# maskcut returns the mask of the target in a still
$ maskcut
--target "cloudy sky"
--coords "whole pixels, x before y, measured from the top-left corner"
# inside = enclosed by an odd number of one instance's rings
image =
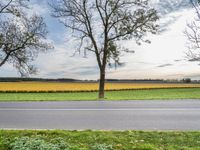
[[[153,6],[158,10],[160,17],[161,32],[157,35],[151,35],[148,37],[152,43],[150,44],[144,44],[138,47],[133,40],[124,42],[122,43],[130,49],[135,50],[135,54],[124,54],[120,60],[126,64],[121,67],[116,69],[112,68],[107,69],[107,78],[132,79],[179,79],[189,77],[196,79],[200,79],[200,62],[189,62],[186,58],[187,49],[186,44],[187,40],[183,33],[186,27],[186,24],[192,21],[195,16],[195,11],[190,5],[188,0],[154,0]],[[44,17],[47,24],[49,33],[48,38],[50,40],[54,43],[55,49],[45,54],[40,54],[38,58],[33,63],[38,69],[38,74],[31,77],[54,78],[66,78],[89,79],[97,79],[99,76],[98,68],[94,54],[89,54],[87,58],[84,58],[81,54],[72,57],[74,46],[71,36],[67,30],[55,19],[50,16],[50,11],[47,4],[47,0],[32,0],[31,5],[32,11],[36,12]],[[15,77],[19,75],[15,69],[9,64],[5,64],[0,70],[0,77]]]

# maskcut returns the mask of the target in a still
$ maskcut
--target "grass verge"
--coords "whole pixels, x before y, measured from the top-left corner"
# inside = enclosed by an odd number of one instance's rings
[[[136,90],[116,91],[110,91],[106,92],[106,100],[143,100],[147,99],[147,100],[172,99],[200,99],[200,88],[179,88],[175,89],[156,89],[140,90]],[[0,93],[0,101],[60,101],[79,100],[97,100],[97,97],[98,93],[96,92],[77,92],[75,93]]]
[[[27,131],[23,130],[24,131],[16,131],[0,130],[0,150],[19,150],[23,149],[32,150],[42,149],[55,150],[65,150],[63,149],[72,150],[166,150],[200,150],[200,132],[160,132],[154,131],[150,132],[140,131],[121,131],[123,132],[117,131],[58,131],[35,131],[31,130]]]

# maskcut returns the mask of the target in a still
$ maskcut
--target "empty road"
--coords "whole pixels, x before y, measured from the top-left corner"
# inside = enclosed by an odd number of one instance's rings
[[[200,130],[200,100],[183,100],[163,101],[155,100],[153,101],[147,100],[143,101],[89,101],[81,102],[77,101],[73,102],[8,102],[0,102],[0,128],[7,129],[57,129],[80,130],[90,129],[99,130]]]

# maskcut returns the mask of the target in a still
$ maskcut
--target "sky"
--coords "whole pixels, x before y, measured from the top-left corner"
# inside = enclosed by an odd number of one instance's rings
[[[152,6],[156,8],[160,17],[158,24],[160,25],[160,32],[156,35],[149,35],[147,38],[151,40],[151,44],[143,44],[139,46],[135,44],[134,40],[124,41],[123,45],[136,52],[133,54],[123,54],[120,61],[124,63],[123,66],[116,68],[108,68],[106,71],[106,78],[123,79],[175,79],[190,78],[200,80],[200,62],[191,62],[186,58],[187,46],[187,40],[184,34],[187,23],[190,23],[195,17],[195,10],[190,5],[188,0],[153,0]],[[71,35],[67,29],[56,19],[51,17],[49,7],[46,0],[31,0],[31,10],[28,11],[42,15],[45,19],[49,33],[48,36],[48,40],[54,44],[54,49],[49,51],[48,53],[40,53],[37,59],[33,63],[38,69],[38,73],[35,75],[31,75],[31,77],[46,78],[65,78],[88,79],[99,79],[99,71],[95,56],[92,54],[88,54],[87,58],[83,57],[83,54],[73,56],[74,50],[74,46],[76,42],[72,40]],[[11,64],[7,64],[0,68],[0,77],[16,77],[20,76]]]

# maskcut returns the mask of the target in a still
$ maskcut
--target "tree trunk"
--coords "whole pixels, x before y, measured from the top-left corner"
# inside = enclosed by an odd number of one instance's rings
[[[99,99],[104,99],[104,95],[105,81],[105,69],[102,70],[104,71],[100,71],[100,75],[99,86]]]

